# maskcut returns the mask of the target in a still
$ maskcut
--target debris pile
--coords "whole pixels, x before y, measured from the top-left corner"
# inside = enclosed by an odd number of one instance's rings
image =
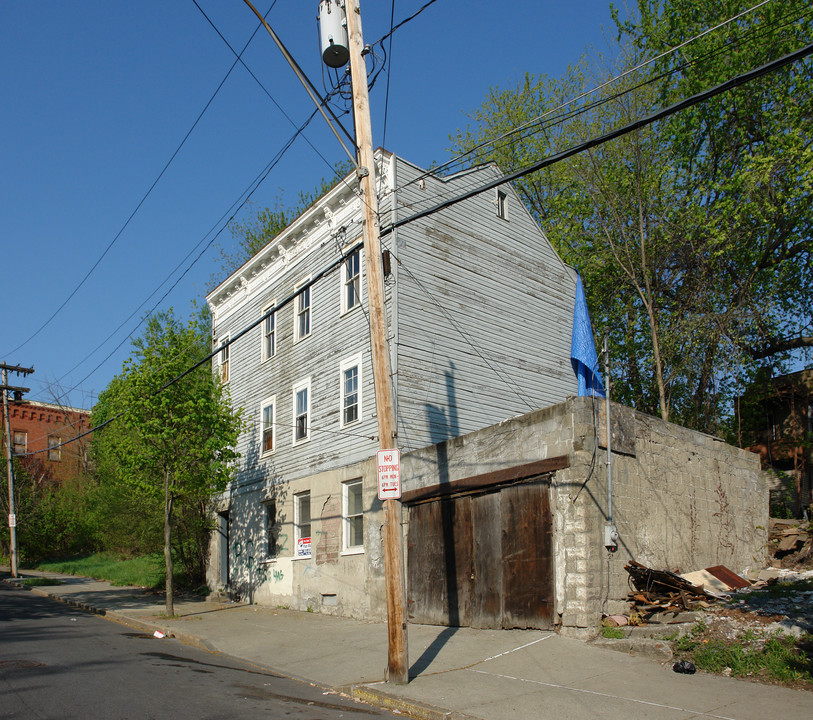
[[[705,589],[703,585],[694,584],[680,575],[666,570],[654,570],[632,560],[625,566],[634,589],[627,597],[632,604],[630,618],[636,618],[639,624],[647,619],[655,613],[689,611],[699,608],[708,608],[720,595]]]
[[[813,567],[813,524],[796,520],[786,520],[772,518],[770,522],[769,537],[769,546],[774,559],[773,565],[778,567],[793,568]]]

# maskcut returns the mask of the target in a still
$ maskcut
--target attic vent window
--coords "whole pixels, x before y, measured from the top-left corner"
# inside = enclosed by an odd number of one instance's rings
[[[496,213],[499,218],[503,219],[507,219],[507,193],[504,191],[498,189],[496,196]]]

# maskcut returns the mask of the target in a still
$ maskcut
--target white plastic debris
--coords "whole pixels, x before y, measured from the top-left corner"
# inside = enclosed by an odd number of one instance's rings
[[[160,639],[166,637],[164,633],[158,630],[157,629],[154,633],[154,637]]]

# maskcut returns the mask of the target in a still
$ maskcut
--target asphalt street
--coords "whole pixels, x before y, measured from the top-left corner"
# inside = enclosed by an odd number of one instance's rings
[[[393,717],[390,713],[354,701],[327,689],[277,675],[244,661],[220,654],[207,652],[168,639],[157,646],[152,635],[71,608],[50,599],[0,583],[0,719],[99,719],[226,718],[254,720],[258,717],[321,720]]]

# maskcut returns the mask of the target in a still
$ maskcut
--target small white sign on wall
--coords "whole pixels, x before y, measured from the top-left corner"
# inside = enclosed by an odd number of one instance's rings
[[[396,449],[378,451],[377,456],[378,496],[379,500],[396,499],[400,499],[401,495],[400,468],[400,451]]]

